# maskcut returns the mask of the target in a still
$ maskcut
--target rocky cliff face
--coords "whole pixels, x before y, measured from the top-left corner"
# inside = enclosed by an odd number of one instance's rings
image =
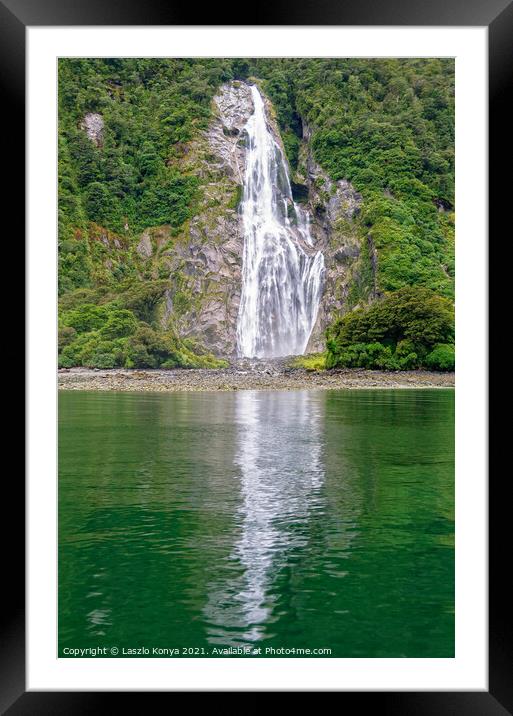
[[[173,316],[181,336],[197,339],[218,356],[234,356],[236,352],[236,328],[240,297],[242,252],[244,238],[241,218],[237,210],[241,198],[245,166],[245,124],[254,110],[249,86],[244,83],[233,82],[222,87],[214,100],[215,118],[202,138],[190,146],[182,162],[183,169],[197,171],[207,182],[199,209],[182,238],[169,253],[169,266],[171,281],[164,317]],[[304,197],[312,219],[311,229],[316,245],[324,253],[326,269],[324,291],[317,319],[307,351],[319,351],[325,348],[325,328],[337,313],[345,312],[350,285],[357,278],[360,261],[360,241],[353,221],[360,209],[361,197],[347,181],[332,182],[312,158],[310,143],[311,130],[305,127],[301,153],[300,169],[296,178],[305,185]],[[269,124],[277,140],[282,142],[271,104],[266,101]],[[141,251],[148,239],[142,236]],[[178,304],[174,299],[178,293]]]
[[[181,170],[196,174],[201,179],[202,191],[196,214],[187,224],[179,237],[173,239],[165,228],[143,232],[138,245],[139,256],[148,262],[160,250],[158,265],[159,277],[166,271],[171,282],[162,309],[162,323],[171,322],[183,338],[191,338],[218,356],[233,356],[236,352],[236,327],[241,287],[241,270],[243,243],[243,229],[238,207],[241,198],[245,164],[244,127],[253,110],[251,94],[247,85],[239,83],[222,86],[214,101],[215,118],[208,129],[199,139],[187,145],[177,161]]]
[[[182,336],[195,338],[216,355],[231,356],[236,354],[236,328],[241,288],[241,270],[243,246],[243,229],[238,207],[242,191],[245,163],[244,126],[254,110],[248,85],[231,83],[222,87],[214,100],[216,117],[203,137],[192,148],[184,164],[187,169],[197,168],[208,179],[197,214],[191,221],[185,239],[174,260],[186,278],[187,288],[191,298],[191,305],[184,310],[178,321],[179,330]]]
[[[346,180],[332,181],[313,159],[310,144],[311,131],[305,126],[299,162],[298,176],[306,184],[308,191],[307,205],[313,218],[311,227],[317,243],[324,254],[326,271],[323,295],[319,309],[317,321],[306,351],[323,351],[325,346],[325,328],[337,314],[343,313],[346,309],[348,295],[351,284],[357,277],[360,261],[360,241],[354,221],[360,210],[362,198]]]
[[[213,102],[213,119],[208,129],[197,139],[183,146],[180,153],[171,160],[180,170],[198,176],[201,183],[201,193],[194,218],[186,223],[179,236],[173,236],[169,226],[145,230],[137,240],[135,260],[142,278],[169,278],[169,287],[160,308],[160,319],[163,326],[173,325],[181,337],[192,339],[218,356],[233,357],[236,353],[236,329],[241,290],[241,269],[244,239],[242,221],[238,208],[241,200],[246,158],[246,135],[244,127],[254,108],[248,84],[234,81],[221,87]],[[336,313],[345,312],[350,287],[357,280],[361,264],[361,243],[354,220],[360,210],[361,196],[344,180],[333,182],[314,161],[311,151],[309,128],[305,126],[298,169],[293,185],[311,214],[311,230],[315,244],[324,254],[326,271],[323,295],[316,322],[307,351],[324,350],[324,330]],[[93,143],[101,142],[103,127],[100,115],[87,115],[82,125]],[[271,130],[281,145],[281,139],[272,105],[266,100],[267,116]],[[108,256],[106,260],[112,262],[114,257]],[[113,244],[111,253],[118,251]]]

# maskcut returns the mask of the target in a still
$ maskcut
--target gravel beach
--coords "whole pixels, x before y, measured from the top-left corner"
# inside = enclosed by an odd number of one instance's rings
[[[87,369],[83,368],[61,369],[58,373],[58,387],[63,390],[153,392],[229,391],[240,390],[346,389],[385,388],[447,388],[454,387],[455,378],[454,373],[441,373],[425,371],[414,371],[392,372],[372,370],[348,369],[315,372],[288,366],[286,360],[260,361],[241,360],[224,369],[185,369],[163,370],[137,369]]]

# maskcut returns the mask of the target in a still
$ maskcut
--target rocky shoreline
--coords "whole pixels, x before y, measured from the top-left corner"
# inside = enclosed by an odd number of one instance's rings
[[[423,371],[388,372],[375,370],[347,369],[317,372],[288,366],[286,361],[239,361],[225,369],[182,369],[166,370],[134,369],[89,369],[83,368],[61,369],[58,373],[58,388],[64,390],[142,392],[185,392],[208,391],[265,390],[399,388],[453,388],[455,383],[455,373],[442,373]]]

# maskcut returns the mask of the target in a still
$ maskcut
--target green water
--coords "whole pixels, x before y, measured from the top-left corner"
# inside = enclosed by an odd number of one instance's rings
[[[146,648],[153,657],[152,648],[191,649],[194,656],[212,656],[215,649],[242,647],[288,649],[330,649],[332,657],[450,657],[454,655],[454,393],[451,389],[160,394],[60,392],[59,402],[59,655],[66,656],[65,649],[107,647],[122,650]]]

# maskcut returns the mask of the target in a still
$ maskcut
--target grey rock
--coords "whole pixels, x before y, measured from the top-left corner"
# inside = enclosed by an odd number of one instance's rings
[[[218,108],[221,121],[228,133],[236,136],[244,126],[254,110],[250,86],[242,82],[234,82],[223,85],[214,100]]]
[[[193,338],[214,354],[222,357],[233,356],[236,352],[236,328],[240,297],[241,270],[244,237],[241,217],[233,206],[233,198],[243,184],[246,156],[243,128],[254,109],[249,86],[244,83],[230,83],[222,86],[214,99],[216,117],[205,132],[201,143],[195,150],[212,180],[206,184],[203,202],[189,224],[187,240],[172,246],[170,280],[177,269],[188,278],[188,290],[192,295],[191,307],[174,320],[181,337]]]
[[[170,290],[166,290],[164,297],[164,310],[163,310],[160,322],[163,329],[167,328],[168,324],[173,312],[173,304],[172,295]]]
[[[243,128],[254,110],[250,87],[244,83],[230,83],[222,86],[219,92],[214,98],[214,102],[217,109],[218,116],[207,131],[208,142],[221,167],[239,184],[243,183],[245,160],[245,152]]]
[[[148,258],[152,256],[153,250],[151,240],[149,233],[146,230],[141,236],[140,240],[136,248],[137,252],[143,257]]]
[[[353,189],[352,185],[348,181],[343,179],[336,182],[336,189],[334,194],[330,199],[328,203],[327,211],[329,219],[333,222],[341,215],[348,219],[353,219],[360,210],[362,199],[361,195]]]
[[[103,142],[103,137],[104,121],[102,115],[95,113],[87,113],[84,117],[81,123],[81,128],[85,130],[88,137],[97,147],[102,146]]]
[[[349,259],[353,259],[358,257],[360,253],[360,249],[358,245],[353,245],[340,246],[333,254],[334,260],[338,262],[343,262]]]

